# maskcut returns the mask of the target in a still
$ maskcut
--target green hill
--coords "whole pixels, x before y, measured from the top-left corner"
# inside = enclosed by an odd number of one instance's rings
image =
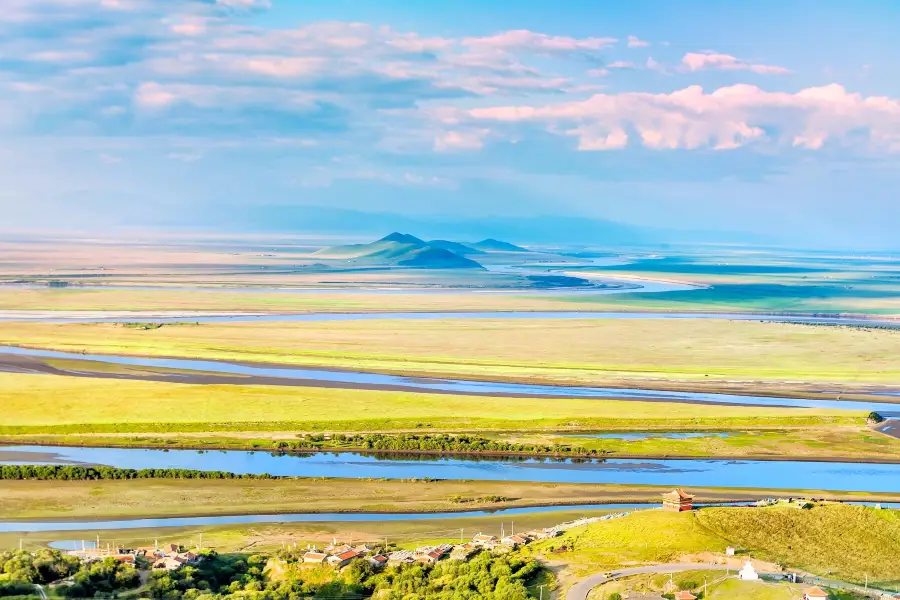
[[[471,247],[488,252],[531,252],[527,249],[504,241],[489,238],[470,245]]]
[[[900,511],[827,502],[807,509],[784,505],[768,507],[713,507],[682,513],[673,513],[656,510],[638,511],[626,517],[571,530],[558,538],[535,544],[531,551],[547,551],[565,546],[569,551],[558,555],[580,572],[594,572],[601,567],[611,567],[628,562],[647,563],[685,560],[685,556],[710,551],[722,553],[729,544],[752,557],[854,583],[863,583],[867,575],[871,586],[900,590]]]
[[[462,256],[471,255],[478,255],[485,254],[485,251],[473,247],[462,243],[445,240],[431,240],[426,243],[433,247],[448,250]]]
[[[372,243],[335,246],[322,249],[313,254],[319,258],[341,260],[352,260],[372,265],[397,266],[419,268],[446,269],[479,269],[483,268],[480,264],[455,252],[451,248],[457,246],[471,253],[481,252],[453,242],[438,240],[438,245],[433,245],[409,234],[394,232]]]
[[[396,262],[400,266],[422,268],[445,269],[457,269],[462,268],[483,269],[484,267],[477,262],[454,253],[448,250],[426,246],[426,247],[410,252],[403,256]]]

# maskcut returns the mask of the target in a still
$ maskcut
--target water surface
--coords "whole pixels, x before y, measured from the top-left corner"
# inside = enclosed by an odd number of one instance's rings
[[[608,459],[601,460],[530,458],[399,456],[347,453],[274,454],[266,452],[225,451],[157,450],[115,448],[62,448],[31,446],[6,447],[15,455],[17,463],[40,463],[51,452],[56,462],[105,465],[123,468],[174,468],[227,471],[242,474],[264,474],[292,476],[379,479],[432,478],[450,480],[530,481],[556,483],[601,483],[638,484],[685,487],[738,487],[768,489],[808,489],[840,491],[900,492],[900,464],[877,464],[809,461]],[[28,452],[34,452],[35,461],[27,459]]]

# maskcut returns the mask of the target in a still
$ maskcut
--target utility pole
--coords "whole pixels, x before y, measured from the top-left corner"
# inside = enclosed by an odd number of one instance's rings
[[[460,530],[460,544],[464,543],[463,542],[464,533],[464,529],[462,527]]]
[[[707,578],[708,577],[704,576],[704,590],[703,594],[705,599],[707,596]]]

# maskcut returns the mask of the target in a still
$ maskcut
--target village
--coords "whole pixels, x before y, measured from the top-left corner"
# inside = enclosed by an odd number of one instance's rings
[[[536,542],[556,538],[568,530],[627,516],[630,510],[564,522],[550,527],[516,532],[514,522],[509,523],[508,533],[504,522],[497,534],[480,532],[464,540],[461,530],[458,543],[443,543],[409,548],[404,545],[344,542],[334,539],[324,547],[310,544],[304,548],[284,543],[280,555],[269,560],[296,563],[302,568],[329,568],[339,572],[355,561],[364,560],[373,571],[409,565],[433,565],[441,561],[467,561],[479,553],[507,554]],[[170,543],[126,548],[102,543],[99,538],[89,543],[82,541],[80,548],[68,550],[67,554],[87,564],[112,559],[119,563],[131,565],[145,573],[176,571],[185,567],[198,565],[215,553],[213,549],[203,548],[202,534],[198,541],[187,544]],[[738,558],[742,551],[731,545],[722,549],[715,565],[695,565],[696,569],[711,568],[724,570],[723,578],[731,578],[746,582],[782,582],[796,585],[804,583],[819,584],[797,589],[802,591],[802,596],[793,596],[798,600],[825,600],[832,597],[824,588],[826,582],[805,574],[779,569],[747,558]],[[665,597],[681,600],[695,600],[705,596],[705,589],[669,589],[666,595],[643,592],[630,592],[625,589],[618,597],[639,600],[658,600]],[[680,488],[662,494],[661,503],[654,509],[673,512],[694,511],[694,496]],[[763,507],[775,504],[787,504],[801,510],[810,506],[817,501],[804,498],[774,498],[747,505]],[[627,572],[599,574],[598,586],[628,576]],[[880,600],[896,600],[900,595],[855,589],[866,592],[867,597]],[[542,552],[562,555],[571,549],[564,544],[542,548]],[[666,565],[656,565],[639,572],[647,573],[666,573]],[[827,582],[829,587],[841,582]]]

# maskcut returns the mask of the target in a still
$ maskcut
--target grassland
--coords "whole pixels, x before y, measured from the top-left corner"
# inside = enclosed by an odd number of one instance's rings
[[[640,384],[665,387],[680,383],[692,386],[767,389],[814,389],[817,384],[840,384],[859,387],[900,382],[900,366],[894,358],[900,353],[900,331],[739,321],[658,319],[526,319],[455,320],[256,323],[213,323],[144,329],[109,323],[91,324],[5,323],[4,343],[86,353],[163,356],[257,362],[424,375],[569,384]]]
[[[532,552],[542,552],[565,545],[573,550],[562,555],[576,572],[595,572],[604,566],[611,567],[631,562],[640,563],[666,562],[723,552],[726,545],[735,545],[756,558],[855,583],[862,583],[868,575],[870,585],[893,589],[900,587],[900,563],[895,558],[900,549],[900,512],[848,505],[828,504],[805,510],[792,507],[748,508],[706,508],[689,513],[670,513],[659,511],[636,512],[626,517],[572,530],[562,537],[530,547]]]
[[[659,403],[576,399],[504,398],[318,388],[266,386],[207,385],[0,373],[0,403],[5,408],[1,433],[51,433],[204,432],[213,431],[396,430],[439,429],[457,431],[492,430],[638,429],[648,426],[682,428],[696,427],[769,428],[833,425],[859,426],[866,413],[848,411],[684,404],[666,404],[663,412]]]
[[[216,548],[220,552],[252,551],[256,552],[275,551],[286,545],[296,544],[302,548],[308,543],[330,543],[333,538],[354,543],[387,541],[391,543],[418,545],[429,543],[458,542],[461,535],[466,539],[479,532],[499,534],[502,523],[509,527],[511,519],[509,515],[452,518],[436,520],[402,520],[386,522],[359,522],[339,521],[308,523],[172,527],[125,530],[94,530],[82,532],[51,531],[28,533],[0,533],[0,549],[17,548],[21,539],[24,548],[44,547],[50,541],[72,539],[95,539],[99,535],[102,543],[121,544],[127,547],[152,545],[157,539],[160,545],[171,542],[195,545],[202,533],[204,546]],[[521,514],[515,516],[515,527],[525,529],[549,526],[587,516],[597,516],[609,513],[609,509],[595,509]]]
[[[753,552],[756,557],[782,564],[789,564],[838,579],[861,583],[867,574],[870,584],[897,589],[900,585],[900,563],[896,559],[900,546],[900,511],[882,510],[858,506],[824,505],[808,510],[779,506],[762,509],[737,508],[733,509],[711,508],[695,512],[695,519],[702,528]]]
[[[527,482],[475,481],[376,480],[301,478],[270,480],[175,480],[158,479],[83,481],[4,481],[0,487],[0,513],[6,519],[107,519],[248,514],[344,512],[448,512],[536,506],[647,502],[657,505],[661,493],[671,490],[660,486],[565,484]],[[699,502],[745,501],[785,495],[784,490],[698,488],[691,491]],[[794,490],[790,494],[848,500],[867,498],[886,502],[900,498],[900,494],[837,493],[814,490]]]
[[[0,311],[183,311],[295,313],[489,311],[655,311],[678,312],[747,312],[812,314],[816,313],[900,316],[900,289],[849,289],[833,282],[825,285],[752,283],[717,284],[713,287],[653,293],[635,292],[631,293],[529,294],[527,289],[513,294],[480,294],[460,291],[451,286],[437,293],[345,293],[337,292],[306,293],[253,291],[253,283],[240,290],[214,285],[207,289],[121,289],[97,287],[54,289],[10,288],[0,292]],[[361,284],[380,285],[378,277],[366,282],[356,277],[356,284],[349,280],[337,287],[357,287]],[[494,280],[485,280],[475,289],[493,289]],[[646,279],[673,279],[671,277],[642,274]],[[628,273],[610,273],[612,277],[628,277]],[[410,282],[404,281],[399,283],[401,289]]]

